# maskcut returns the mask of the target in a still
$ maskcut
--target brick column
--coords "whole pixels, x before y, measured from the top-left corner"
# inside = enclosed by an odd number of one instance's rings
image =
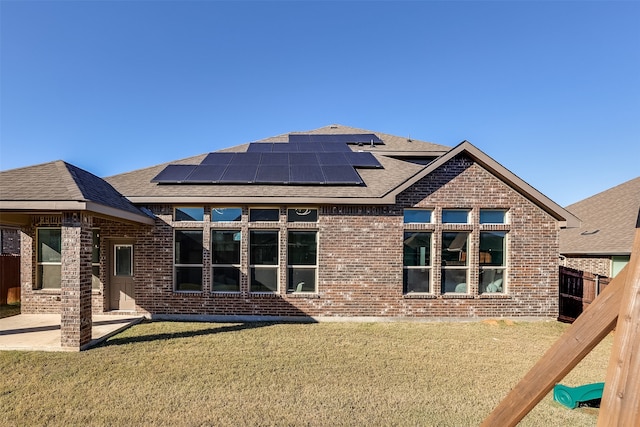
[[[80,212],[65,212],[62,216],[62,226],[61,230],[62,244],[61,310],[61,347],[79,350],[91,341],[92,329],[91,304],[92,274],[92,266],[91,262],[92,252],[92,217]]]

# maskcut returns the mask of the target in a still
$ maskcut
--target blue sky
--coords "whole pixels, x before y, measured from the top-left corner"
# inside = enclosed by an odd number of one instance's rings
[[[104,177],[292,131],[312,129],[336,123],[453,146],[466,139],[561,205],[569,204],[640,175],[640,1],[418,1],[402,2],[142,1],[60,1],[0,0],[0,170],[62,159]]]

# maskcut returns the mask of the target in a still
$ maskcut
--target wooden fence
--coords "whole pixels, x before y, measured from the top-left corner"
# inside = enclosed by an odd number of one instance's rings
[[[559,277],[559,315],[558,320],[566,322],[572,323],[604,289],[609,283],[611,279],[607,277],[581,271],[561,266]]]
[[[4,255],[0,255],[0,305],[11,303],[20,302],[20,256],[2,254]]]

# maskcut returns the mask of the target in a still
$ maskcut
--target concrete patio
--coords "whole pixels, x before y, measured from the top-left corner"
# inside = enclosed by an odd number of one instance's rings
[[[78,348],[62,348],[61,343],[61,316],[57,314],[22,314],[0,319],[0,350],[41,351],[78,351]],[[129,327],[142,321],[145,317],[130,314],[126,315],[92,315],[92,339],[88,345],[84,346],[82,350],[94,346]]]

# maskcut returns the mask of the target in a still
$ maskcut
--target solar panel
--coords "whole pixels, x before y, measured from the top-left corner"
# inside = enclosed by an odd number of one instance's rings
[[[351,162],[344,155],[349,153],[335,152],[330,153],[318,153],[316,154],[318,161],[320,165],[351,165]]]
[[[348,160],[350,164],[354,167],[371,168],[382,168],[382,166],[372,153],[368,152],[350,152],[344,154]]]
[[[215,152],[213,153],[209,153],[201,163],[202,164],[221,165],[225,165],[229,164],[231,160],[235,157],[235,153],[224,152],[224,153]]]
[[[325,179],[321,169],[319,165],[294,165],[292,164],[289,169],[290,183],[301,184],[321,184],[325,183]]]
[[[322,171],[325,177],[325,184],[362,184],[362,179],[352,166],[338,165],[340,166],[321,166]]]
[[[244,152],[242,153],[238,153],[234,156],[229,165],[234,167],[239,166],[243,167],[247,165],[255,165],[259,164],[261,159],[262,153],[256,152]]]
[[[342,143],[328,142],[323,142],[315,145],[322,149],[318,149],[318,151],[329,152],[350,152],[351,150],[347,144],[340,142]]]
[[[247,149],[247,152],[271,152],[274,144],[272,143],[250,143]]]
[[[289,160],[291,165],[318,165],[318,160],[315,153],[289,153]]]
[[[289,165],[268,165],[262,164],[258,166],[258,167],[255,179],[255,183],[262,183],[285,184],[289,182]]]
[[[374,134],[370,133],[371,134],[289,134],[289,142],[308,143],[320,143],[327,142],[340,143],[355,144],[359,143],[368,144],[372,142],[375,144],[383,144],[382,140]]]
[[[198,165],[192,173],[188,177],[185,182],[196,183],[214,183],[219,181],[225,171],[226,166],[214,165]]]
[[[229,166],[225,171],[219,181],[221,183],[250,183],[254,182],[258,166],[257,164],[246,164],[240,167],[238,166]]]
[[[296,143],[274,143],[272,149],[273,152],[297,152],[298,150],[298,144]]]
[[[178,183],[184,181],[189,175],[198,165],[168,165],[158,174],[150,182],[167,183]]]
[[[262,153],[260,164],[263,165],[278,165],[289,166],[289,153],[279,152],[271,152],[269,153]]]

